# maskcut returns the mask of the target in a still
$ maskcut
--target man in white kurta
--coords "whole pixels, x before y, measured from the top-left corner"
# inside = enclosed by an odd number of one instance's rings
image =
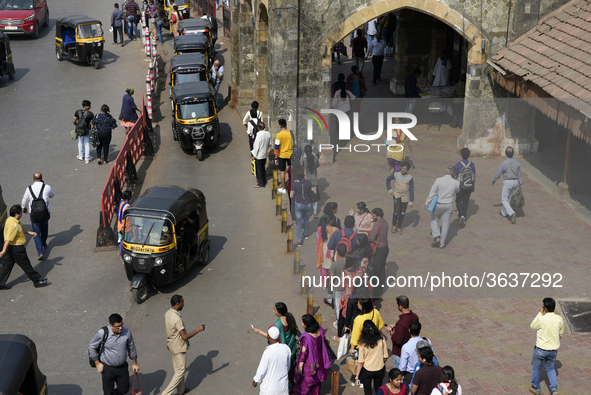
[[[279,343],[279,330],[273,326],[268,331],[268,340],[270,345],[266,347],[258,367],[256,374],[253,379],[253,388],[260,382],[260,395],[288,395],[288,378],[291,356],[291,350],[287,345]]]
[[[447,56],[447,52],[442,50],[442,55],[438,58],[437,62],[433,71],[434,79],[433,86],[445,86],[449,85],[449,70],[452,68],[451,61]]]

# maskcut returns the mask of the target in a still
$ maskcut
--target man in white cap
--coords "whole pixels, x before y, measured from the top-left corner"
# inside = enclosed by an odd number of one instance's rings
[[[288,395],[288,378],[291,356],[291,350],[287,345],[279,343],[279,329],[272,325],[267,333],[268,345],[263,354],[256,373],[253,379],[252,387],[257,387],[257,383],[260,383],[260,395]]]

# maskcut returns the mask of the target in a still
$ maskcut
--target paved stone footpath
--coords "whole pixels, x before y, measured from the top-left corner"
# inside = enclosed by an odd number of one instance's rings
[[[521,276],[518,287],[468,288],[437,290],[404,288],[387,290],[381,305],[381,313],[387,323],[395,323],[398,315],[394,298],[402,293],[410,297],[412,310],[419,316],[423,325],[422,335],[432,339],[436,355],[442,364],[453,366],[465,394],[527,394],[531,378],[531,361],[536,335],[529,327],[545,296],[551,296],[558,300],[576,298],[589,299],[588,275],[591,244],[588,237],[591,227],[585,218],[564,204],[561,198],[524,171],[523,188],[526,204],[515,226],[499,215],[502,179],[492,186],[491,181],[503,157],[471,157],[476,166],[476,190],[471,197],[466,228],[459,228],[455,211],[445,250],[430,247],[430,214],[423,206],[434,179],[444,175],[446,166],[455,163],[461,158],[455,146],[460,130],[444,126],[439,130],[420,125],[412,130],[419,139],[413,143],[413,152],[407,154],[413,165],[411,172],[415,181],[415,204],[406,214],[402,235],[389,234],[390,253],[387,263],[387,274],[393,276],[422,275],[444,271],[451,275],[494,273],[560,273],[563,279],[557,283],[559,274],[550,282],[563,287],[544,287],[541,280],[536,283],[540,288],[532,288],[530,278],[523,289]],[[384,209],[386,219],[390,224],[392,216],[392,199],[386,190],[385,180],[389,172],[384,150],[365,153],[339,152],[333,165],[319,168],[318,174],[323,204],[331,200],[339,203],[338,217],[343,221],[350,208],[360,201],[365,201],[369,208],[380,207]],[[560,394],[582,394],[589,383],[591,372],[589,365],[591,334],[573,334],[567,324],[556,364]],[[315,289],[315,303],[331,338],[336,332],[332,326],[334,311],[321,303],[326,291]],[[302,245],[302,261],[310,275],[320,275],[315,269],[315,236]],[[360,394],[363,390],[351,387],[343,362],[341,370],[348,382],[341,379],[343,394]],[[542,384],[543,394],[549,394],[548,386]],[[317,219],[309,227],[316,229]],[[350,144],[364,143],[354,140]]]

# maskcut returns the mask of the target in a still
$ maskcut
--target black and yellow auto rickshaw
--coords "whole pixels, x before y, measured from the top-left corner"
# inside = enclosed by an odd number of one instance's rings
[[[2,245],[3,247],[4,241],[4,228],[5,222],[7,218],[7,207],[3,199],[1,185],[0,188],[0,245]]]
[[[192,53],[188,54],[182,54],[173,56],[170,61],[170,74],[171,78],[170,85],[173,86],[183,83],[201,81],[209,81],[209,70],[207,66],[207,59],[206,55],[199,53]]]
[[[157,287],[168,284],[180,278],[195,264],[206,265],[209,259],[210,243],[208,233],[208,222],[205,197],[202,192],[196,189],[174,186],[156,186],[146,190],[136,202],[125,211],[122,256],[127,277],[130,281],[134,300],[139,304],[147,299],[149,283]]]
[[[199,161],[202,161],[204,157],[204,149],[214,146],[219,140],[220,131],[215,98],[215,91],[210,83],[203,81],[191,82],[175,85],[171,90],[172,112],[172,124],[173,138],[178,141],[184,150],[192,150],[196,155]]]
[[[9,76],[10,80],[14,79],[15,72],[9,40],[8,36],[1,32],[0,33],[0,78],[5,75]]]
[[[104,44],[102,25],[100,21],[85,15],[76,15],[74,16],[62,17],[56,20],[56,57],[60,61],[66,56],[74,60],[87,63],[93,65],[96,70],[100,67],[100,60],[103,56]]]
[[[26,336],[17,334],[5,334],[0,336],[0,394],[5,395],[44,395],[48,394],[46,376],[42,374],[37,364],[37,353],[35,343]]]
[[[189,53],[201,53],[207,56],[208,62],[208,67],[211,67],[212,63],[212,59],[211,40],[207,36],[203,35],[185,35],[179,36],[174,39],[174,55]]]
[[[209,20],[200,18],[194,19],[181,20],[178,25],[178,31],[180,35],[189,34],[198,34],[207,36],[211,40],[211,25]]]
[[[183,20],[190,19],[190,7],[189,0],[175,0],[173,4],[177,5],[179,13],[182,15]],[[167,16],[171,15],[172,6],[169,0],[164,0],[163,4],[165,12]],[[169,22],[169,18],[166,18],[165,25],[170,29]]]

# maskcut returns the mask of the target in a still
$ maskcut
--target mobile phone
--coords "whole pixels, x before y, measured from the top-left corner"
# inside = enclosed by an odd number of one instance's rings
[[[251,328],[254,329],[254,327],[251,323]]]

